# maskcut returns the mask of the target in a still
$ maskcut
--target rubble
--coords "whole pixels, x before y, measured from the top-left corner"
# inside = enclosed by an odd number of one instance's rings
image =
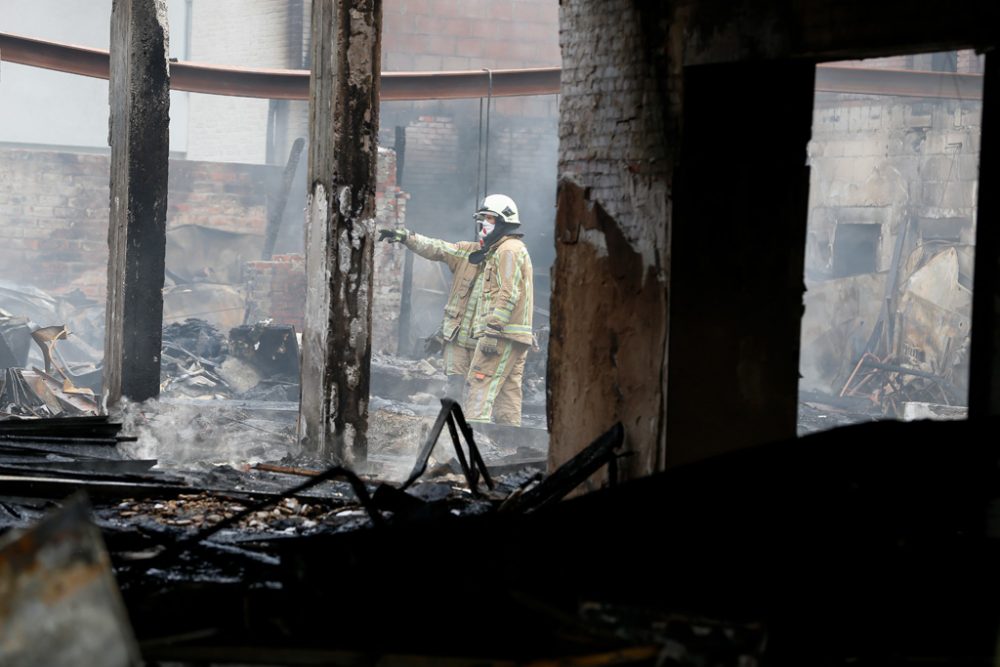
[[[210,397],[221,398],[227,396],[231,390],[229,384],[221,377],[220,370],[227,353],[226,341],[213,326],[204,320],[190,318],[181,323],[173,323],[164,327],[162,335],[161,374],[160,392],[164,395]]]
[[[967,404],[968,356],[971,328],[971,248],[957,241],[938,239],[915,222],[908,229],[919,237],[911,239],[905,229],[897,235],[892,263],[887,274],[867,274],[826,281],[810,287],[805,300],[811,315],[803,320],[803,348],[811,351],[803,357],[803,373],[808,379],[800,394],[829,393],[832,399],[860,399],[865,405],[852,411],[902,419],[906,403],[931,403],[960,408]],[[913,246],[907,257],[903,248]]]
[[[43,665],[58,667],[87,664],[114,667],[139,664],[140,652],[112,571],[109,557],[97,528],[89,521],[87,505],[81,497],[74,497],[58,510],[22,534],[9,534],[0,539],[0,595],[4,619],[0,626],[0,656],[8,667]]]

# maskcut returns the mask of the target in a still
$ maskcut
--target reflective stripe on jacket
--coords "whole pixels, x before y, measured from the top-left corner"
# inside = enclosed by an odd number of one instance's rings
[[[453,243],[427,237],[416,233],[412,233],[402,242],[411,250],[425,259],[447,263],[453,274],[453,278],[442,324],[442,332],[445,339],[467,348],[475,348],[476,342],[472,337],[472,330],[474,322],[478,295],[481,290],[483,272],[480,265],[471,264],[468,260],[470,254],[480,248],[477,242],[461,242]]]
[[[506,237],[497,244],[484,261],[483,290],[477,307],[473,335],[476,339],[486,333],[523,343],[532,344],[533,287],[533,269],[526,246],[518,237]]]

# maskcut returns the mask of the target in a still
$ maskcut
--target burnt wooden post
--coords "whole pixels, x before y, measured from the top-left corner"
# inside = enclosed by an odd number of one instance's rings
[[[169,79],[167,9],[165,0],[113,0],[111,23],[109,103],[110,107],[109,140],[111,150],[109,248],[103,397],[107,406],[116,403],[123,395],[138,402],[159,394],[162,317],[169,144]]]
[[[367,426],[371,345],[371,314],[380,60],[381,0],[314,0],[312,7],[312,68],[310,88],[310,131],[306,253],[307,295],[303,346],[299,435],[306,453],[354,466],[365,464],[367,451]]]

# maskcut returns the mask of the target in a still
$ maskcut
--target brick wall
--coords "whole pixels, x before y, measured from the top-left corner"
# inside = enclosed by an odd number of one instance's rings
[[[398,344],[398,328],[404,258],[406,250],[397,244],[376,243],[375,254],[374,297],[372,301],[372,324],[373,330],[372,351],[377,352],[397,353]],[[377,167],[376,212],[376,228],[405,228],[408,194],[403,192],[396,182],[397,166],[395,153],[387,149],[379,149],[379,159]]]
[[[425,71],[493,69],[559,66],[558,0],[400,0],[383,6],[382,63],[383,71]],[[300,5],[282,0],[195,0],[192,10],[191,58],[197,61],[250,67],[301,68],[308,64],[310,1],[304,0]],[[287,149],[296,136],[306,136],[308,105],[300,102],[270,102],[262,100],[191,94],[188,155],[192,159],[257,163],[268,161],[268,118],[273,113],[277,118],[271,163],[282,162],[287,155]],[[554,119],[557,111],[554,96],[496,99],[494,112],[499,115]],[[438,102],[383,104],[383,125],[390,127],[436,113]],[[301,25],[301,43],[296,29]]]
[[[257,322],[270,319],[277,324],[293,325],[298,333],[304,330],[304,306],[306,294],[305,260],[302,254],[274,255],[270,261],[259,260],[246,263],[246,287],[248,311],[247,322]]]
[[[558,38],[558,0],[400,0],[383,5],[383,68],[387,71],[428,71],[555,66],[560,62]]]
[[[286,0],[196,0],[192,5],[190,54],[192,61],[246,67],[276,68],[301,67],[301,63],[289,61],[288,27],[290,3]],[[269,100],[197,94],[190,94],[189,134],[186,153],[189,159],[262,164],[266,162],[269,110]],[[289,105],[298,126],[308,114],[305,103]],[[281,162],[287,157],[287,148],[280,157]]]
[[[618,0],[614,2],[576,2],[563,5],[563,50],[566,57],[563,68],[559,136],[560,144],[559,175],[590,188],[592,197],[623,225],[626,236],[650,264],[656,260],[650,253],[653,248],[666,251],[666,228],[647,225],[648,215],[660,213],[666,218],[667,194],[665,178],[670,172],[670,156],[660,115],[653,113],[636,114],[636,109],[657,105],[661,95],[651,64],[646,61],[641,46],[644,40],[642,20],[632,2]],[[622,21],[613,39],[594,39],[618,21]]]
[[[560,34],[563,58],[560,101],[558,166],[560,181],[555,234],[556,257],[553,272],[548,378],[549,458],[550,470],[563,463],[619,419],[626,426],[626,449],[634,453],[624,465],[624,475],[635,477],[656,471],[662,451],[666,330],[666,290],[663,283],[669,263],[667,241],[671,215],[669,187],[676,143],[664,124],[672,102],[660,87],[675,80],[650,55],[649,44],[667,43],[665,37],[654,32],[666,23],[643,13],[667,12],[669,8],[623,0],[579,0],[560,4]],[[593,489],[601,479],[588,482]]]
[[[809,151],[811,171],[809,236],[807,243],[807,270],[819,279],[830,274],[831,251],[837,222],[875,222],[885,225],[878,260],[878,270],[888,269],[895,234],[907,217],[975,217],[981,118],[981,103],[955,100],[927,101],[909,98],[877,97],[858,98],[844,95],[818,94]]]
[[[106,280],[109,179],[109,158],[105,155],[66,153],[17,149],[0,151],[0,278],[56,292],[69,291],[77,287],[93,298],[103,298]],[[170,160],[167,228],[183,224],[197,224],[232,231],[262,233],[267,217],[267,198],[273,183],[280,182],[280,171],[272,167]]]
[[[79,289],[93,298],[103,299],[106,285],[109,178],[109,157],[102,155],[20,150],[0,150],[0,280],[37,287],[57,294]],[[170,160],[167,227],[194,224],[223,230],[263,235],[268,215],[268,200],[281,182],[282,168],[269,166]],[[254,311],[258,318],[273,317],[276,321],[301,324],[304,295],[304,271],[293,257],[283,257],[266,277],[260,269],[250,282],[253,294],[270,290],[266,300],[259,300]],[[395,339],[402,251],[379,246],[377,253],[375,319],[386,332],[380,336],[381,349],[394,349],[387,341]],[[396,185],[395,153],[384,149],[379,152],[377,204],[378,226],[403,225],[407,196]]]
[[[0,279],[19,284],[30,284],[44,289],[79,284],[89,294],[103,293],[106,276],[109,182],[109,161],[107,156],[11,150],[0,151]],[[96,269],[104,272],[95,276]]]

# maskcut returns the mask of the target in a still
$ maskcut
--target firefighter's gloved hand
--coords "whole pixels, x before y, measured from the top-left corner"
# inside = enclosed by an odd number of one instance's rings
[[[478,347],[482,354],[487,355],[494,355],[498,353],[498,340],[495,336],[488,335],[479,338]]]
[[[378,241],[387,241],[391,243],[401,242],[406,239],[409,233],[406,229],[378,229],[379,236]]]

